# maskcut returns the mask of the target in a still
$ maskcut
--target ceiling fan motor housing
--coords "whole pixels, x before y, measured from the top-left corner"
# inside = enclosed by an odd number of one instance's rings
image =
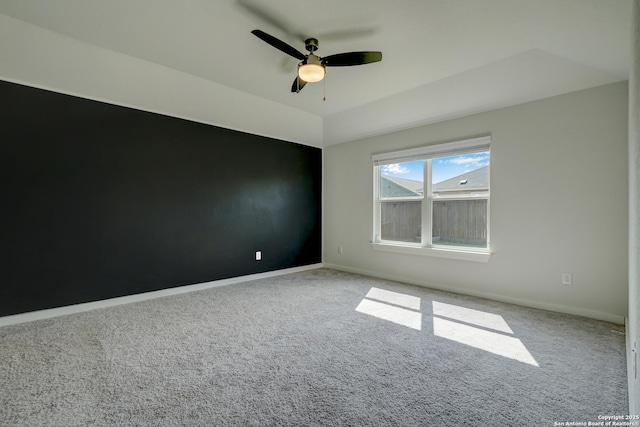
[[[317,39],[315,38],[309,38],[305,40],[305,47],[307,51],[312,52],[316,51],[319,47],[319,43]]]

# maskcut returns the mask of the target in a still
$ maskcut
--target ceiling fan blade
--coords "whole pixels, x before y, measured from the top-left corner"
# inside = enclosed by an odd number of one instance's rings
[[[237,0],[234,4],[245,12],[251,14],[253,18],[257,18],[263,21],[270,26],[276,28],[282,33],[286,35],[291,39],[299,39],[302,43],[307,37],[295,30],[297,30],[289,21],[284,19],[267,6],[264,6],[265,1],[261,3],[260,0]]]
[[[306,56],[302,53],[288,44],[260,30],[257,29],[250,32],[267,43],[283,52],[300,60],[305,60]]]
[[[266,23],[278,29],[284,33],[289,34],[289,30],[284,20],[283,20],[278,16],[262,6],[258,6],[257,2],[249,0],[238,0],[235,4],[256,17],[262,20]]]
[[[299,92],[305,86],[307,82],[303,80],[301,80],[297,75],[296,78],[293,83],[292,87],[291,92]]]
[[[332,55],[322,58],[322,63],[326,66],[350,66],[367,64],[381,61],[382,57],[382,52],[364,51],[362,52],[351,52]]]

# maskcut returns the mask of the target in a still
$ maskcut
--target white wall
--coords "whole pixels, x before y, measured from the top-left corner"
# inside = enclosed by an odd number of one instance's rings
[[[623,323],[627,310],[628,234],[627,169],[628,85],[622,82],[480,114],[325,148],[324,191],[324,261],[326,265],[352,271],[538,307]],[[482,263],[373,251],[369,244],[372,234],[372,154],[476,136],[492,134],[491,183],[491,241],[493,254],[488,263]],[[561,272],[573,272],[574,286],[561,285]],[[343,254],[338,253],[338,246],[343,247]]]
[[[634,0],[632,32],[629,89],[629,229],[629,315],[627,327],[627,349],[630,414],[640,414],[640,380],[636,374],[636,363],[640,362],[640,356],[632,351],[634,343],[640,347],[640,51],[640,0]]]

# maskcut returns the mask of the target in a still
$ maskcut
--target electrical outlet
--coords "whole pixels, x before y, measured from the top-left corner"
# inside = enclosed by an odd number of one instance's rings
[[[573,280],[572,279],[572,273],[562,273],[561,282],[564,285],[572,285]]]
[[[255,255],[255,259],[258,261],[260,261],[262,259],[262,255],[261,251],[256,251]]]
[[[342,255],[343,253],[343,248],[344,247],[340,246],[338,248],[338,254]]]

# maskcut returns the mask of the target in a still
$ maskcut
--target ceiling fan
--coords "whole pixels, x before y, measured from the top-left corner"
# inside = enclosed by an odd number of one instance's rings
[[[325,74],[325,67],[348,66],[362,65],[381,61],[383,53],[374,51],[366,51],[342,53],[321,57],[317,56],[314,52],[318,49],[319,45],[318,40],[314,38],[309,38],[305,40],[305,47],[309,54],[305,55],[293,47],[277,38],[262,31],[257,29],[252,31],[253,34],[270,45],[295,58],[301,61],[298,65],[298,72],[290,91],[298,93],[307,83],[318,82],[324,78]]]

